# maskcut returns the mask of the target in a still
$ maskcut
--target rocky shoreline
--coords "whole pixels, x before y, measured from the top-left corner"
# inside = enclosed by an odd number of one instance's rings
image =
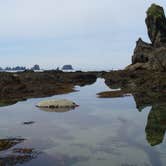
[[[126,67],[126,69],[121,71],[116,71],[112,73],[108,73],[104,75],[105,80],[107,85],[112,88],[116,87],[117,88],[122,88],[118,95],[122,95],[130,93],[134,96],[136,103],[138,109],[141,109],[149,105],[152,105],[156,103],[161,103],[166,101],[166,43],[166,19],[165,15],[164,10],[160,5],[152,4],[147,11],[147,15],[145,21],[147,28],[148,33],[151,43],[144,42],[141,38],[137,41],[133,56],[132,57],[132,64]],[[107,96],[105,93],[99,94],[100,97],[108,96],[113,97],[115,96],[110,92]]]
[[[50,71],[38,72],[28,71],[16,73],[6,73],[4,72],[0,73],[0,105],[2,106],[7,104],[14,103],[18,101],[30,98],[43,97],[54,95],[67,93],[75,91],[73,87],[77,85],[82,86],[91,84],[95,82],[97,78],[104,78],[106,83],[110,88],[115,89],[120,88],[120,91],[112,92],[113,91],[98,93],[99,97],[119,97],[131,94],[134,96],[138,110],[150,105],[160,102],[165,102],[166,100],[166,43],[166,20],[163,8],[157,5],[153,4],[148,10],[147,13],[146,22],[148,33],[151,43],[147,43],[139,39],[136,45],[132,59],[132,64],[130,65],[124,70],[105,72],[101,71],[97,72],[80,72],[82,71],[74,72]]]
[[[82,86],[91,84],[95,82],[97,78],[97,72],[68,72],[52,71],[38,72],[24,71],[26,72],[10,73],[5,73],[7,72],[0,73],[0,104],[1,106],[14,103],[18,101],[23,100],[30,98],[44,97],[58,94],[62,94],[71,92],[75,91],[73,86],[79,85],[77,86]]]

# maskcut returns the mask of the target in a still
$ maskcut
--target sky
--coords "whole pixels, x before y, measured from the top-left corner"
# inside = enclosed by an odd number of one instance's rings
[[[0,67],[12,66],[11,67],[19,65],[29,67],[38,64],[44,69],[49,69],[59,67],[65,64],[71,64],[77,69],[101,70],[118,69],[122,69],[126,66],[131,63],[131,58],[136,42],[139,37],[148,42],[147,30],[145,24],[146,11],[151,4],[154,3],[161,5],[165,8],[165,0],[101,0],[23,0],[0,0]]]

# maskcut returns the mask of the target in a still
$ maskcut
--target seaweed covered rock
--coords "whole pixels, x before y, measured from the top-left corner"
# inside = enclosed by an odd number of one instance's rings
[[[154,4],[152,4],[150,8],[147,11],[146,23],[148,31],[148,34],[151,41],[154,47],[155,46],[159,46],[163,44],[161,43],[166,43],[166,19],[165,15],[164,10],[161,6]]]

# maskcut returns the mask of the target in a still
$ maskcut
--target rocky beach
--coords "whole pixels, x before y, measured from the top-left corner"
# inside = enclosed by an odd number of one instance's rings
[[[141,38],[137,41],[133,56],[132,57],[132,64],[128,66],[123,70],[112,71],[108,72],[101,71],[89,72],[65,72],[53,70],[51,71],[38,72],[28,71],[16,73],[8,73],[4,72],[0,73],[0,98],[2,104],[9,101],[13,102],[29,98],[40,97],[66,93],[74,91],[74,86],[78,85],[82,86],[94,83],[97,78],[104,78],[107,85],[111,88],[121,88],[121,90],[117,92],[102,93],[98,95],[101,97],[115,97],[122,96],[125,94],[132,94],[136,99],[138,108],[146,106],[159,101],[165,101],[166,95],[165,96],[166,88],[166,25],[166,21],[165,14],[163,8],[155,4],[153,4],[147,11],[146,24],[149,37],[151,43],[144,42]]]
[[[142,140],[143,136],[140,138],[137,130],[142,130],[142,123],[138,125],[137,119],[130,111],[126,119],[120,116],[122,112],[117,115],[109,110],[111,108],[116,110],[117,112],[125,107],[127,113],[132,107],[131,96],[134,100],[135,104],[138,113],[142,113],[144,109],[150,108],[145,124],[144,130],[146,139],[150,146],[156,146],[163,142],[166,129],[166,19],[164,10],[160,5],[152,4],[147,11],[145,21],[150,43],[143,41],[140,37],[136,43],[136,46],[131,57],[131,64],[127,66],[124,70],[112,70],[108,72],[104,71],[93,71],[85,72],[81,71],[65,72],[58,70],[48,70],[40,72],[36,72],[32,70],[27,70],[20,72],[0,72],[0,106],[9,110],[18,108],[18,112],[21,114],[25,105],[31,112],[30,119],[24,119],[23,126],[32,127],[33,133],[31,136],[35,143],[29,142],[31,148],[17,147],[10,152],[11,154],[0,158],[0,164],[14,165],[30,161],[38,157],[40,153],[31,147],[34,145],[39,146],[37,138],[40,140],[35,134],[38,129],[40,137],[45,132],[44,136],[48,137],[47,141],[43,139],[44,144],[40,150],[46,148],[43,146],[49,147],[46,151],[46,158],[60,165],[67,165],[69,163],[87,160],[90,153],[94,158],[93,153],[96,153],[97,161],[103,162],[104,158],[109,161],[109,157],[107,158],[106,154],[119,156],[118,148],[123,148],[126,155],[126,147],[130,146],[136,148],[132,152],[137,148],[146,152],[151,165],[162,165],[157,152],[150,149],[149,146],[140,143]],[[50,98],[55,95],[61,98],[61,96],[75,99],[82,104],[75,115],[71,110],[51,111],[45,110],[39,115],[39,110],[35,111],[35,105],[39,98]],[[25,139],[21,137],[8,138],[0,139],[0,153],[26,141],[27,137],[25,130],[19,126],[21,131],[25,135]],[[54,148],[59,146],[60,152],[66,150],[77,149],[83,157],[75,155],[72,156],[59,153],[53,157]],[[103,91],[94,90],[93,86],[98,79],[103,80],[106,86]],[[49,116],[56,112],[66,113],[66,115]],[[90,91],[84,89],[86,85],[92,86]],[[82,89],[81,96],[78,92],[77,85]],[[141,141],[139,142],[132,137],[136,135]],[[45,127],[45,131],[41,131],[40,125]],[[128,121],[128,117],[130,118],[130,114],[135,118]],[[118,99],[118,104],[115,102],[109,99]],[[45,124],[45,115],[49,119]],[[121,165],[132,165],[127,163],[121,163]],[[103,137],[105,142],[97,142],[102,139]],[[99,152],[105,154],[98,157]],[[129,133],[128,127],[134,133]],[[110,112],[115,116],[109,117]],[[36,115],[38,122],[33,119]],[[28,100],[29,103],[20,102]],[[39,123],[38,128],[33,127]],[[100,89],[100,84],[95,85]],[[130,100],[124,98],[129,96]],[[10,126],[12,131],[16,130]],[[148,165],[146,162],[140,164]],[[93,144],[96,138],[96,145]],[[67,147],[63,147],[66,142]],[[15,121],[10,120],[16,125]],[[8,118],[8,115],[2,115]],[[70,117],[69,111],[72,112]],[[137,124],[132,122],[135,120]],[[27,131],[31,134],[31,130]],[[116,137],[114,134],[116,129]],[[32,99],[32,102],[27,99]],[[112,147],[109,149],[109,144]],[[4,107],[10,105],[11,107]],[[124,125],[126,128],[122,129]],[[130,123],[134,124],[133,127]],[[47,132],[48,126],[50,127]],[[112,134],[111,137],[108,133]],[[2,129],[5,131],[5,127]],[[20,117],[15,116],[19,119]],[[119,104],[121,102],[122,106]],[[108,117],[113,119],[108,119]],[[117,131],[117,126],[119,127]],[[112,128],[112,133],[110,131]]]

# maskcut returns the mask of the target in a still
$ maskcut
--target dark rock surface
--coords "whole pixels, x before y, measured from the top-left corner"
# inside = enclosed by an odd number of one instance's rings
[[[127,67],[126,69],[129,70],[133,70],[131,71],[142,69],[160,71],[166,71],[166,19],[163,8],[153,3],[149,9],[148,8],[146,20],[147,29],[150,41],[152,42],[150,43],[148,43],[144,42],[140,37],[136,44],[136,47],[134,51],[134,55],[132,57],[132,64]]]
[[[8,73],[4,72],[0,73],[0,105],[3,106],[12,104],[20,100],[23,100],[28,98],[41,97],[49,96],[58,94],[62,94],[72,92],[74,91],[74,86],[79,85],[77,86],[82,86],[94,83],[96,81],[97,77],[97,72],[68,72],[68,73],[52,71],[48,71],[44,72],[28,72]]]
[[[64,65],[62,68],[62,70],[73,70],[73,69],[72,65]]]
[[[35,65],[30,69],[33,70],[40,70],[40,66],[37,64]]]
[[[165,15],[164,10],[161,6],[154,4],[152,4],[150,8],[149,8],[147,12],[146,23],[148,31],[148,34],[153,46],[157,47],[161,45],[166,43],[166,19]]]

